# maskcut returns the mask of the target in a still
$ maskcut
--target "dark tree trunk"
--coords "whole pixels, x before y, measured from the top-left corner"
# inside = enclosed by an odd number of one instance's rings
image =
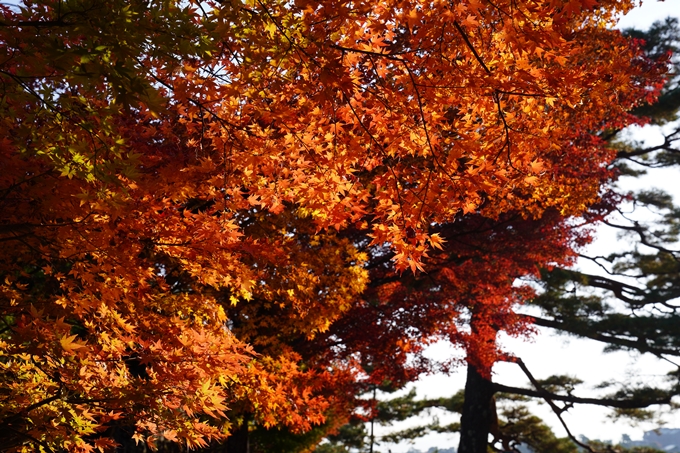
[[[186,449],[184,446],[173,442],[161,441],[157,442],[155,451],[148,448],[145,442],[136,442],[132,437],[136,428],[132,425],[121,425],[112,426],[104,435],[110,437],[118,444],[114,451],[116,453],[151,453],[152,451],[155,453],[183,453]]]
[[[219,450],[226,453],[250,453],[249,441],[248,422],[246,419],[241,426],[235,429],[222,446],[226,447]]]
[[[155,452],[149,449],[144,442],[136,442],[131,438],[135,431],[134,426],[121,425],[112,427],[104,434],[113,438],[118,445],[115,450],[115,453],[186,453],[190,451],[197,453],[250,453],[248,429],[248,424],[246,420],[242,425],[235,429],[229,437],[222,443],[214,443],[206,447],[192,450],[188,450],[184,444],[165,441],[161,441],[157,443]]]
[[[496,415],[493,409],[494,405],[493,397],[494,393],[492,381],[484,378],[472,365],[468,365],[460,432],[461,436],[457,453],[487,453],[488,436]]]
[[[132,439],[135,429],[133,425],[127,425],[122,423],[120,424],[116,423],[106,431],[105,436],[110,437],[118,444],[115,450],[115,453],[148,453],[148,450],[144,442],[137,443]]]

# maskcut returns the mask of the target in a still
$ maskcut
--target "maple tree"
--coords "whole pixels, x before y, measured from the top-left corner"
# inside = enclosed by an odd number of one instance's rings
[[[133,439],[152,445],[161,438],[196,448],[247,427],[249,422],[303,433],[335,411],[345,418],[353,393],[344,391],[370,369],[368,381],[413,379],[420,368],[407,366],[406,356],[443,334],[467,348],[470,362],[483,375],[499,354],[493,337],[498,329],[520,334],[526,327],[511,309],[529,290],[513,288],[512,281],[540,264],[564,262],[577,238],[565,232],[564,221],[596,201],[612,154],[594,132],[633,121],[624,111],[649,97],[661,67],[645,60],[634,43],[605,28],[615,14],[632,6],[620,1],[538,1],[517,7],[512,1],[420,2],[265,1],[223,2],[52,0],[1,6],[2,161],[2,287],[0,442],[5,450],[106,450],[114,444],[106,431],[120,424],[133,425]],[[378,347],[395,360],[386,368],[374,358]],[[378,322],[386,311],[400,318],[404,320],[392,326]],[[359,331],[365,325],[376,329],[370,342]],[[336,334],[346,348],[325,348]],[[456,327],[470,313],[472,331]],[[527,240],[528,232],[543,235],[543,241]],[[439,269],[423,275],[427,260]]]
[[[677,319],[677,251],[678,211],[670,196],[658,190],[644,190],[637,193],[621,194],[613,179],[607,186],[608,194],[577,223],[569,228],[589,228],[594,223],[626,234],[634,248],[614,251],[608,256],[589,257],[581,254],[582,258],[596,262],[606,273],[598,275],[560,266],[542,270],[539,295],[524,302],[541,312],[518,316],[535,325],[551,328],[557,332],[604,343],[607,351],[624,350],[653,355],[672,362],[678,354],[676,329]],[[577,445],[588,451],[600,451],[606,447],[595,443],[586,444],[573,437],[558,440],[539,419],[531,415],[525,406],[501,404],[496,414],[495,406],[488,403],[492,396],[500,402],[509,398],[533,398],[547,401],[561,422],[563,412],[576,404],[597,405],[612,408],[616,417],[650,420],[654,415],[653,406],[673,406],[672,398],[678,394],[677,371],[670,371],[665,385],[625,380],[617,387],[608,382],[608,394],[598,397],[579,397],[577,387],[583,382],[574,376],[553,376],[543,379],[534,378],[527,366],[511,356],[504,359],[516,361],[531,381],[528,389],[506,385],[496,381],[467,388],[450,398],[430,400],[414,400],[415,393],[378,404],[377,419],[383,422],[410,417],[429,407],[438,407],[458,413],[463,412],[464,396],[478,399],[490,420],[496,420],[485,434],[493,433],[493,442],[509,451],[520,443],[529,444],[534,451],[576,451]],[[635,109],[634,114],[656,125],[666,125],[659,145],[647,146],[627,140],[618,141],[620,127],[602,131],[618,154],[612,164],[613,173],[637,177],[644,173],[638,168],[667,168],[677,166],[677,155],[678,67],[677,57],[668,61],[668,50],[677,51],[677,19],[668,19],[652,26],[646,33],[628,29],[625,33],[644,39],[642,47],[650,58],[667,62],[670,66],[667,80],[658,101]],[[462,431],[459,423],[448,426],[432,423],[384,436],[382,440],[389,442],[421,436],[430,431]],[[657,214],[652,221],[639,218],[640,210],[651,210]],[[467,381],[481,382],[474,374]],[[616,451],[630,451],[617,445]],[[634,451],[650,450],[636,447]]]

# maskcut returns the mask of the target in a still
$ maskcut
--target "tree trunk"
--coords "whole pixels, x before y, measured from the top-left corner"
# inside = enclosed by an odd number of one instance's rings
[[[223,445],[227,448],[220,450],[228,453],[250,453],[249,443],[248,420],[246,419],[239,427],[232,432]]]
[[[487,453],[488,438],[491,427],[496,415],[492,409],[494,392],[492,382],[481,375],[473,365],[468,365],[460,432],[461,436],[457,453]]]
[[[250,453],[248,429],[248,423],[246,419],[242,425],[235,429],[229,437],[223,443],[214,443],[206,447],[192,450],[188,450],[184,444],[165,441],[161,441],[157,443],[155,453],[186,453],[190,451],[197,453]],[[154,453],[154,451],[149,449],[144,442],[136,442],[131,438],[135,430],[134,426],[121,425],[112,427],[107,431],[106,436],[112,437],[118,445],[115,450],[115,453]]]

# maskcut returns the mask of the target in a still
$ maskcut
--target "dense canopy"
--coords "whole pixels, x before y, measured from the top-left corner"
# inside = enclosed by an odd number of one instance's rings
[[[301,433],[326,421],[330,429],[350,413],[358,382],[411,379],[428,367],[410,369],[406,356],[443,335],[465,348],[483,375],[498,356],[494,333],[527,331],[512,307],[531,292],[512,283],[540,266],[567,262],[583,236],[568,229],[569,221],[595,202],[613,156],[600,133],[638,120],[625,112],[656,94],[663,65],[645,58],[637,42],[606,28],[616,13],[632,7],[625,1],[432,1],[157,1],[49,0],[0,5],[0,190],[2,259],[0,263],[0,446],[4,451],[109,449],[115,426],[132,427],[136,441],[176,440],[194,448],[253,424]],[[377,367],[376,352],[394,355],[393,367]]]

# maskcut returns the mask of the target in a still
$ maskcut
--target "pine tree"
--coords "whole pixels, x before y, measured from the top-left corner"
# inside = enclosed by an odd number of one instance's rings
[[[606,256],[581,256],[585,260],[593,262],[601,269],[601,273],[593,274],[562,267],[542,271],[542,293],[530,301],[530,305],[540,309],[540,315],[530,317],[534,323],[564,334],[597,341],[605,345],[605,352],[620,350],[652,355],[675,365],[677,370],[668,374],[666,386],[627,383],[618,388],[610,388],[608,394],[596,401],[583,401],[563,394],[552,400],[551,406],[560,400],[565,404],[588,403],[611,407],[615,415],[647,420],[653,415],[648,407],[656,405],[670,406],[672,397],[680,394],[680,370],[677,360],[680,355],[680,331],[677,327],[680,320],[680,251],[678,244],[680,229],[680,211],[670,195],[658,189],[643,190],[633,193],[622,193],[613,185],[602,204],[591,211],[588,221],[599,221],[608,234],[617,233],[631,245],[628,249],[614,250]],[[662,144],[648,147],[619,138],[619,130],[612,130],[607,136],[617,151],[615,165],[622,176],[633,177],[643,175],[646,169],[677,168],[680,163],[680,126],[678,122],[680,105],[680,61],[677,56],[680,31],[676,17],[655,23],[647,32],[628,30],[626,34],[644,40],[644,49],[655,59],[674,51],[666,84],[657,103],[635,109],[634,114],[647,117],[652,125],[665,125]],[[537,386],[530,392],[500,387],[500,389],[550,400],[552,396],[543,388]],[[621,201],[626,201],[626,209],[621,205]]]

